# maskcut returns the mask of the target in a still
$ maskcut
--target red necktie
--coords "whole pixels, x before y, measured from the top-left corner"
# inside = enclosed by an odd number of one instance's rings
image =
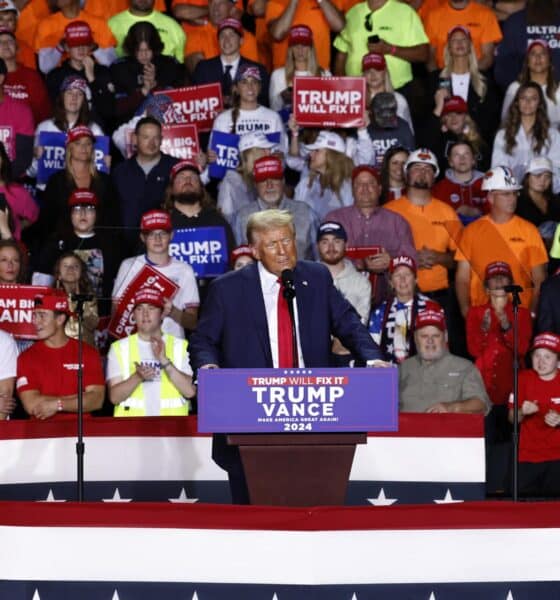
[[[283,294],[284,286],[279,278],[278,283],[280,284],[277,303],[277,319],[278,341],[278,368],[292,368],[295,366],[292,342],[292,331],[290,315],[287,301]]]

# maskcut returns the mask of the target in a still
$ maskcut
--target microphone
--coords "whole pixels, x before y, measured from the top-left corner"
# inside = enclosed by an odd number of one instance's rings
[[[93,301],[95,297],[93,294],[77,294],[71,293],[70,297],[73,302],[82,303],[90,301]]]
[[[519,293],[523,292],[523,288],[521,286],[514,284],[510,284],[512,285],[506,285],[502,287],[503,290],[508,293]]]
[[[296,295],[293,270],[289,269],[286,269],[281,272],[281,279],[283,287],[283,295],[286,300],[292,300]]]

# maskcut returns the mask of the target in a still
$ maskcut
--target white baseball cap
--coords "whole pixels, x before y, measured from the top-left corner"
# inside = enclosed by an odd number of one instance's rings
[[[334,150],[344,154],[346,149],[345,143],[341,136],[331,131],[321,131],[318,135],[314,143],[306,145],[306,149],[310,151],[324,148]]]
[[[528,168],[527,166],[526,174],[539,174],[544,172],[548,172],[553,173],[553,168],[552,161],[545,157],[534,157],[529,163]]]
[[[1,0],[0,3],[0,12],[13,11],[19,16],[19,11],[12,0]]]
[[[495,190],[500,191],[519,191],[522,187],[518,183],[512,171],[509,167],[501,166],[495,166],[485,174],[481,187],[483,191],[491,191]]]
[[[265,134],[259,131],[260,132],[252,132],[242,135],[240,138],[238,147],[240,152],[253,148],[269,149],[278,145],[268,139]]]

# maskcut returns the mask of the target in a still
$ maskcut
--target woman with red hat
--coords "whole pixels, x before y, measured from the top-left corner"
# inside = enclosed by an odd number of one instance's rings
[[[120,215],[115,188],[110,176],[106,173],[97,169],[94,145],[95,141],[94,132],[86,126],[80,125],[69,130],[67,134],[65,160],[65,169],[55,173],[50,177],[43,195],[43,207],[39,220],[39,231],[43,240],[61,227],[66,216],[69,198],[76,189],[87,190],[94,193],[98,199],[97,212],[97,225],[116,227],[120,222]]]
[[[493,406],[490,416],[492,432],[489,438],[498,441],[506,441],[509,437],[509,427],[507,422],[506,405],[508,397],[513,385],[513,308],[508,295],[503,288],[514,281],[510,265],[500,260],[488,264],[485,271],[484,284],[488,300],[486,304],[469,307],[466,320],[467,345],[469,354],[475,359],[475,363],[481,373],[486,389]],[[529,309],[519,306],[518,360],[521,360],[528,350],[532,331],[532,323]]]
[[[288,34],[288,47],[285,66],[275,69],[271,74],[269,90],[270,108],[278,112],[287,107],[291,113],[293,80],[295,76],[327,76],[331,74],[319,66],[313,41],[313,32],[307,25],[299,24],[291,27]]]
[[[560,410],[560,375],[559,370],[560,336],[550,332],[544,332],[534,338],[531,350],[532,369],[523,370],[519,375],[518,399],[520,430],[519,459],[519,492],[524,495],[541,496],[558,496],[560,492]],[[509,399],[509,419],[513,423],[513,393]]]
[[[414,129],[408,103],[405,97],[400,93],[395,91],[392,85],[386,63],[385,58],[382,54],[368,53],[362,59],[362,72],[366,82],[366,106],[370,106],[372,100],[376,94],[383,92],[389,92],[393,94],[397,102],[397,116],[405,120],[414,134]]]

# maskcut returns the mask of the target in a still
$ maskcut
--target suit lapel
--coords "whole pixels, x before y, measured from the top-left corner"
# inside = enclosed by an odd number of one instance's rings
[[[294,274],[296,293],[296,299],[298,314],[299,340],[303,357],[310,356],[310,349],[306,346],[310,345],[313,338],[310,319],[304,318],[304,315],[309,315],[312,309],[312,297],[313,293],[309,282],[305,276],[301,271],[301,266],[299,263],[294,270]]]
[[[246,309],[260,343],[267,365],[272,368],[272,357],[270,347],[270,341],[268,333],[268,326],[263,296],[256,262],[248,267],[242,270],[245,279],[244,292]]]

